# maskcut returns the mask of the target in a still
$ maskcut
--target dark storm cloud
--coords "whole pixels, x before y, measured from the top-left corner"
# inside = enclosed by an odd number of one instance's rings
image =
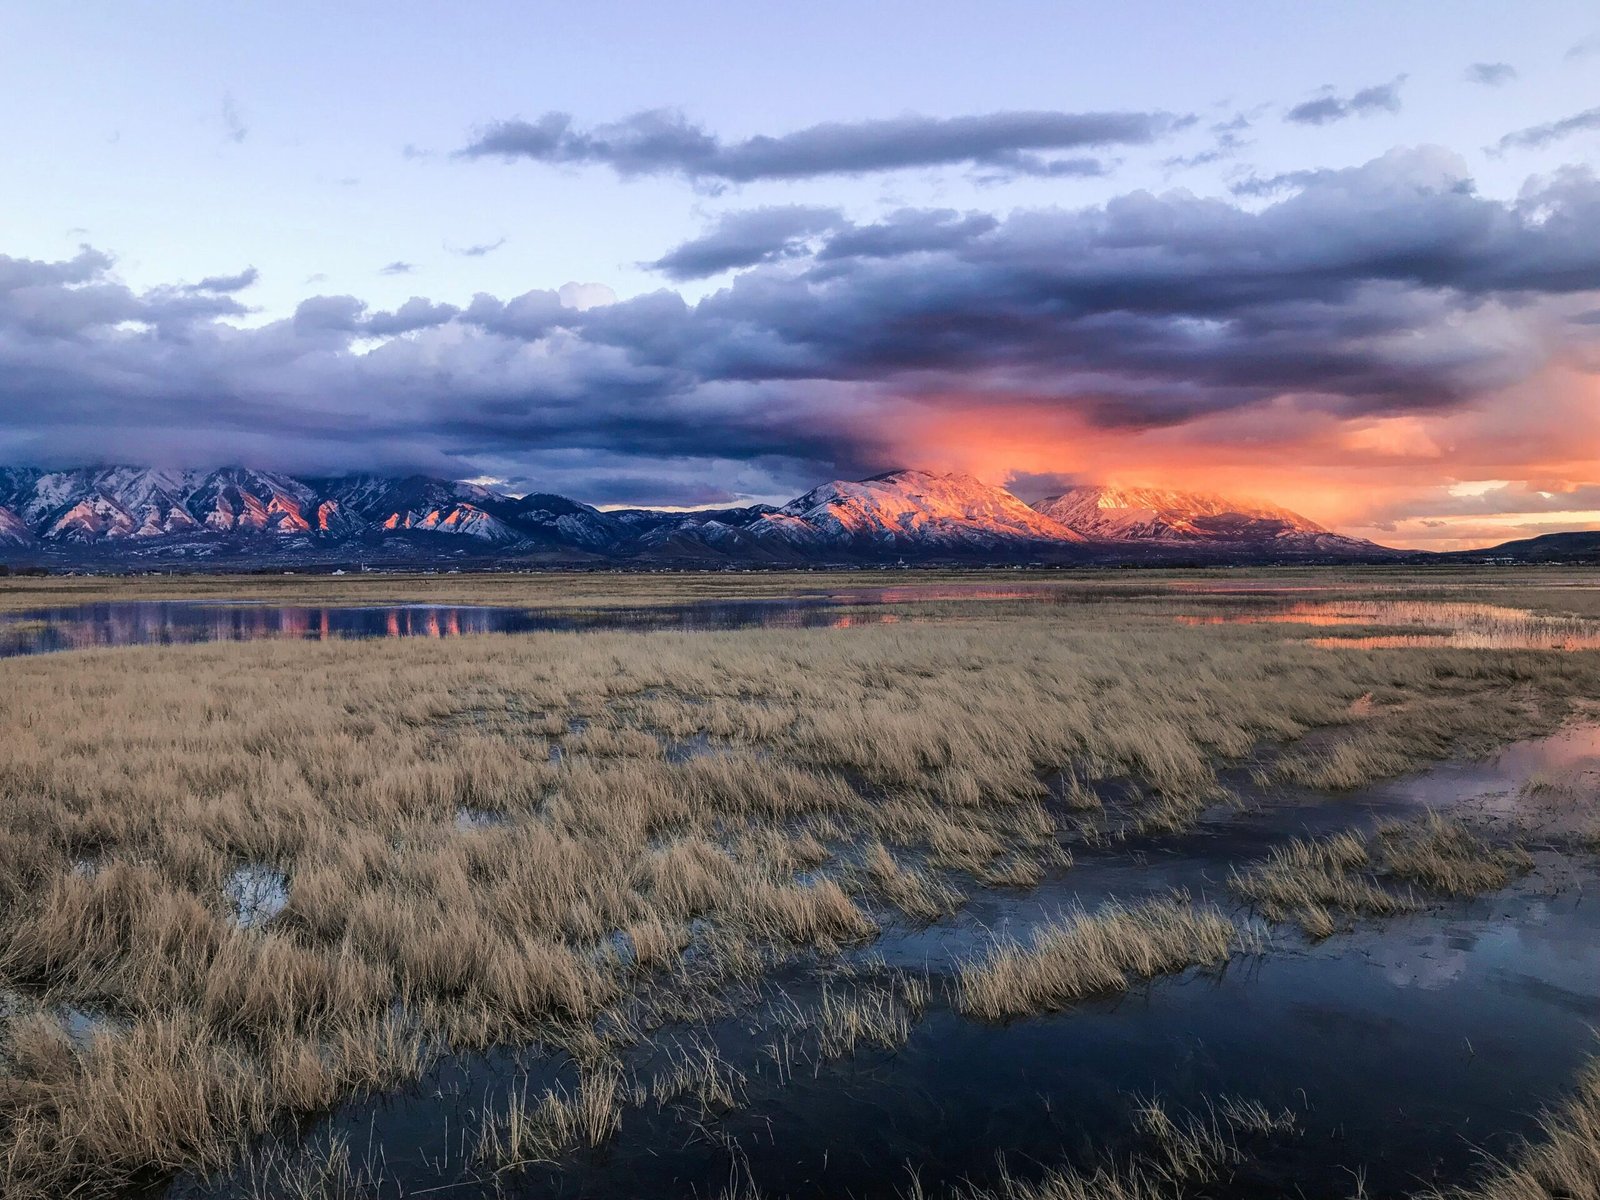
[[[0,337],[25,337],[76,341],[124,324],[140,325],[153,334],[172,335],[191,322],[243,314],[246,310],[230,297],[181,286],[158,288],[139,295],[110,277],[112,257],[85,246],[73,259],[53,263],[0,255]]]
[[[1089,156],[1053,158],[1031,153],[1006,153],[983,161],[975,177],[977,182],[987,184],[1000,183],[1022,176],[1042,178],[1096,178],[1110,174],[1110,166],[1100,158]]]
[[[590,129],[577,128],[569,114],[552,111],[532,121],[513,119],[488,124],[458,156],[520,158],[553,164],[608,165],[621,176],[676,175],[701,183],[724,184],[837,175],[859,175],[900,169],[965,164],[1003,174],[1049,176],[1099,174],[1104,168],[1096,159],[1065,153],[1095,148],[1149,144],[1193,119],[1160,112],[1005,112],[948,118],[914,116],[853,122],[828,122],[778,136],[760,135],[728,143],[671,110],[653,110]]]
[[[110,256],[89,246],[82,246],[76,256],[69,260],[54,262],[14,258],[0,254],[0,294],[15,292],[23,288],[46,286],[68,286],[84,284],[98,279],[111,269],[113,261]]]
[[[1399,90],[1406,77],[1400,76],[1390,82],[1361,89],[1348,96],[1340,96],[1326,88],[1323,94],[1290,108],[1285,115],[1286,120],[1302,124],[1322,125],[1357,116],[1366,116],[1381,112],[1398,113],[1401,106]]]
[[[353,334],[359,330],[367,305],[352,295],[311,297],[301,302],[297,307],[292,319],[295,331],[308,334],[342,333]]]
[[[1600,309],[1600,182],[1577,169],[1528,185],[1514,204],[1478,195],[1459,160],[1440,150],[1395,152],[1358,168],[1309,173],[1255,209],[1182,191],[1130,193],[1093,208],[990,214],[908,209],[862,224],[823,210],[792,221],[752,214],[743,267],[719,290],[694,304],[668,289],[579,310],[548,289],[505,298],[481,293],[460,307],[419,297],[383,313],[350,296],[308,296],[288,319],[242,328],[222,319],[240,310],[227,294],[133,291],[117,278],[111,258],[91,248],[57,263],[0,257],[0,460],[206,456],[292,469],[401,468],[532,481],[585,498],[636,502],[700,496],[692,481],[740,479],[739,490],[778,494],[827,476],[862,474],[915,459],[921,424],[942,413],[1042,429],[1070,420],[1122,430],[1185,424],[1272,401],[1307,419],[1443,411],[1475,404],[1600,341],[1585,315]],[[698,243],[741,226],[730,216]]]
[[[806,239],[842,224],[842,215],[838,209],[794,205],[769,207],[724,214],[706,234],[682,244],[647,266],[674,280],[700,279],[731,269],[757,265],[800,253]]]
[[[1329,169],[1308,169],[1280,173],[1265,177],[1252,174],[1236,180],[1229,185],[1229,190],[1236,195],[1260,198],[1277,195],[1287,191],[1300,189],[1313,184],[1334,173]]]
[[[1554,142],[1573,135],[1600,129],[1600,107],[1596,107],[1578,113],[1566,118],[1517,130],[1502,136],[1493,148],[1501,153],[1513,149],[1540,149]]]
[[[1514,80],[1518,77],[1518,73],[1514,67],[1505,62],[1476,62],[1469,65],[1463,74],[1467,81],[1493,87],[1497,87]]]

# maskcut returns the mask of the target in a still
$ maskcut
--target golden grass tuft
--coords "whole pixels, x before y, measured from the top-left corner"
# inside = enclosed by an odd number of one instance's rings
[[[1036,931],[1030,945],[1003,941],[982,961],[965,965],[960,972],[957,1001],[963,1012],[995,1021],[1051,1010],[1092,994],[1126,990],[1132,982],[1197,966],[1224,963],[1241,944],[1241,932],[1214,905],[1197,906],[1182,896],[1150,901],[1129,908],[1109,903],[1092,914],[1079,909]]]
[[[621,1072],[614,1067],[606,1067],[582,1079],[575,1089],[558,1086],[532,1100],[524,1093],[514,1096],[505,1111],[487,1116],[481,1123],[474,1158],[498,1174],[537,1162],[552,1162],[575,1148],[600,1146],[620,1128],[624,1101]]]
[[[1414,893],[1381,886],[1383,877],[1416,884],[1430,892],[1455,897],[1477,895],[1504,887],[1514,875],[1532,869],[1532,858],[1519,846],[1495,846],[1476,834],[1460,820],[1429,812],[1424,818],[1410,823],[1389,822],[1367,839],[1348,832],[1327,838],[1293,841],[1275,849],[1259,863],[1230,875],[1229,888],[1255,904],[1270,921],[1296,920],[1309,937],[1324,938],[1339,930],[1343,921],[1358,915],[1387,916],[1418,909],[1420,902]]]
[[[1430,891],[1452,896],[1472,896],[1502,888],[1516,875],[1532,870],[1533,859],[1520,845],[1495,846],[1480,837],[1461,821],[1431,812],[1418,823],[1385,825],[1377,833],[1384,870],[1397,878],[1413,881]]]
[[[1409,895],[1388,890],[1355,873],[1370,866],[1371,858],[1364,840],[1348,833],[1320,839],[1292,841],[1271,851],[1263,862],[1230,875],[1229,888],[1253,902],[1270,921],[1296,920],[1309,937],[1325,938],[1338,930],[1341,914],[1391,915],[1415,909],[1417,903]]]

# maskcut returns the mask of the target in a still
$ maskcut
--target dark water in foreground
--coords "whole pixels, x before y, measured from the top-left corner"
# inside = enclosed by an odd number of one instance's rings
[[[348,1105],[319,1128],[347,1133],[356,1157],[381,1158],[395,1197],[443,1187],[448,1196],[715,1197],[737,1176],[772,1197],[893,1197],[910,1185],[909,1163],[931,1193],[964,1180],[993,1184],[1001,1154],[1017,1176],[1035,1176],[1048,1164],[1092,1165],[1102,1153],[1139,1147],[1129,1129],[1138,1103],[1158,1096],[1176,1113],[1229,1095],[1296,1112],[1299,1135],[1250,1145],[1257,1154],[1226,1195],[1352,1197],[1359,1176],[1370,1196],[1408,1195],[1426,1184],[1464,1181],[1482,1166],[1482,1152],[1505,1154],[1534,1129],[1538,1109],[1559,1102],[1583,1060],[1600,1050],[1600,863],[1558,853],[1529,813],[1537,870],[1506,892],[1387,921],[1371,920],[1315,945],[1285,926],[1268,929],[1266,950],[1215,973],[1190,972],[1059,1013],[997,1025],[961,1017],[944,996],[955,969],[1001,931],[1021,935],[1075,903],[1138,899],[1180,886],[1247,919],[1224,888],[1228,871],[1293,836],[1351,828],[1433,807],[1499,813],[1518,810],[1521,784],[1535,776],[1593,780],[1600,774],[1600,727],[1576,726],[1550,738],[1516,744],[1488,762],[1452,763],[1342,798],[1306,792],[1255,797],[1245,808],[1213,811],[1194,831],[1098,849],[1074,847],[1078,862],[1031,891],[976,891],[961,912],[926,929],[892,925],[871,949],[891,965],[928,973],[936,998],[904,1047],[781,1073],[763,1048],[773,1037],[748,1010],[701,1030],[748,1079],[746,1106],[725,1115],[630,1110],[617,1137],[556,1167],[534,1166],[487,1184],[467,1181],[459,1151],[479,1109],[499,1106],[529,1078],[507,1053],[451,1059],[406,1093]],[[575,1077],[570,1064],[533,1061],[531,1091]],[[797,970],[781,981],[800,1003],[816,997],[815,982]]]

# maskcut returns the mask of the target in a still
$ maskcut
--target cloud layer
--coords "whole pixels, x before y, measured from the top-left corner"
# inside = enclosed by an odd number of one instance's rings
[[[1104,169],[1097,158],[1074,152],[1151,143],[1193,119],[1160,112],[1093,112],[1015,111],[945,118],[906,116],[890,119],[823,123],[782,135],[759,135],[727,142],[672,110],[650,110],[610,124],[582,130],[568,113],[549,112],[533,120],[509,119],[488,124],[457,155],[467,158],[498,157],[562,165],[604,165],[623,177],[673,174],[701,184],[724,185],[766,180],[792,180],[834,175],[857,175],[919,167],[970,165],[1005,174],[1042,176],[1095,175]]]
[[[618,301],[596,284],[447,302],[424,297],[378,312],[353,296],[308,296],[289,318],[251,327],[235,293],[255,280],[251,271],[137,293],[119,281],[111,257],[90,248],[61,263],[0,257],[0,461],[49,463],[114,458],[197,464],[230,460],[309,471],[378,467],[497,478],[595,501],[691,503],[791,492],[824,476],[862,474],[910,462],[1036,472],[1081,470],[1085,449],[1137,444],[1154,456],[1246,462],[1250,453],[1298,465],[1436,461],[1448,438],[1504,455],[1549,464],[1547,377],[1563,371],[1566,404],[1600,364],[1600,181],[1577,169],[1529,185],[1514,204],[1481,197],[1454,155],[1423,148],[1287,182],[1278,198],[1256,209],[1180,191],[1131,193],[1094,208],[989,214],[910,208],[861,225],[828,208],[774,207],[730,215],[654,264],[671,279],[733,271],[727,286],[694,304],[669,289]]]

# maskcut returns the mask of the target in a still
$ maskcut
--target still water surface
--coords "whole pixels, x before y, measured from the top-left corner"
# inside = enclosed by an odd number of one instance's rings
[[[393,638],[441,638],[472,634],[573,630],[721,630],[751,628],[842,628],[912,619],[922,621],[958,618],[966,607],[1001,602],[1038,604],[1095,603],[1091,593],[1056,586],[908,585],[840,590],[754,600],[711,600],[662,605],[592,609],[427,604],[399,604],[345,607],[232,602],[164,601],[105,602],[0,615],[0,657],[84,648],[272,639]],[[1182,624],[1270,624],[1352,630],[1350,634],[1312,637],[1315,644],[1335,647],[1600,650],[1600,622],[1495,605],[1431,600],[1304,600],[1304,588],[1252,589],[1245,609],[1227,606],[1242,595],[1237,588],[1219,585],[1214,588],[1191,586],[1139,596],[1137,600],[1171,606],[1212,598],[1220,607],[1203,604],[1174,616]],[[901,606],[937,602],[948,607],[905,614]],[[1129,596],[1108,593],[1104,599],[1127,601]]]
[[[471,634],[610,629],[728,629],[763,626],[796,627],[841,625],[896,618],[893,613],[840,615],[827,602],[803,603],[740,602],[598,611],[528,610],[506,607],[417,604],[350,607],[144,601],[102,603],[24,613],[0,621],[0,657],[84,648],[281,639],[447,638]]]

